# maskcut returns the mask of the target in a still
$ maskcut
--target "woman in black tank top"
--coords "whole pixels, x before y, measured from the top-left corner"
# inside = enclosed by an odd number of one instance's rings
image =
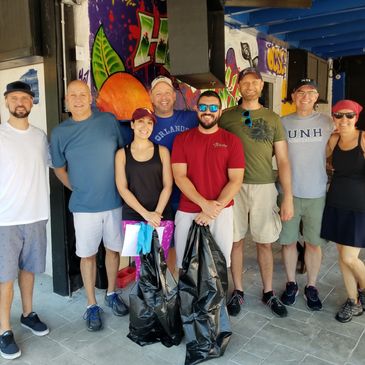
[[[341,100],[333,106],[333,118],[338,133],[331,136],[327,146],[327,156],[332,158],[334,172],[327,196],[325,209],[323,214],[321,236],[331,241],[336,242],[339,255],[339,264],[343,277],[348,298],[334,318],[341,322],[348,322],[355,316],[361,315],[365,309],[365,265],[359,258],[360,249],[365,246],[365,134],[358,130],[355,126],[362,108],[358,103],[350,100]]]
[[[143,108],[138,108],[133,114],[131,124],[133,130],[134,138],[131,144],[120,150],[116,153],[115,162],[116,184],[119,192],[124,201],[122,216],[124,230],[127,224],[134,224],[143,221],[156,228],[162,226],[164,227],[163,238],[161,244],[164,249],[166,257],[168,251],[173,232],[173,215],[169,200],[172,191],[173,179],[171,169],[169,150],[165,147],[156,145],[149,140],[156,119],[153,113],[147,109]],[[139,261],[137,256],[137,272],[139,268]]]

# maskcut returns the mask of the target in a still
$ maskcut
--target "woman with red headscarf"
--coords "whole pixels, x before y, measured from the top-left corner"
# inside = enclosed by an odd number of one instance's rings
[[[332,135],[327,145],[327,157],[332,157],[332,162],[334,173],[327,195],[325,210],[323,214],[321,236],[330,241],[336,242],[339,255],[339,265],[343,276],[348,298],[336,315],[336,319],[341,322],[348,322],[355,316],[361,315],[365,309],[365,265],[359,258],[360,249],[365,247],[365,145],[365,134],[355,127],[362,108],[358,103],[350,100],[341,100],[334,105],[332,109],[333,119],[338,133]]]

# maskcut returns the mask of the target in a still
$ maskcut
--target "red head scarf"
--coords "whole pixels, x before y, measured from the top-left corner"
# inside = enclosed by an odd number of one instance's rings
[[[361,105],[354,101],[344,99],[346,100],[341,100],[336,103],[332,108],[332,112],[335,113],[339,111],[340,110],[347,109],[351,110],[356,113],[357,117],[359,117],[359,115],[363,108]]]

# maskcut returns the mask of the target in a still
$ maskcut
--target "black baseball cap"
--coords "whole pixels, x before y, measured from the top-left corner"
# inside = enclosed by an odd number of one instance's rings
[[[315,80],[307,78],[306,78],[299,80],[293,89],[293,93],[294,92],[300,88],[300,87],[305,86],[310,86],[316,90],[318,90],[318,87],[316,82],[315,81]]]
[[[262,77],[260,71],[253,67],[249,67],[240,71],[238,77],[238,82],[239,82],[248,74],[254,74],[257,78],[262,80]]]
[[[10,93],[15,92],[23,92],[28,94],[33,97],[35,96],[34,92],[31,89],[30,85],[24,82],[20,81],[17,81],[7,84],[6,89],[5,93],[4,91],[4,96],[5,96]]]

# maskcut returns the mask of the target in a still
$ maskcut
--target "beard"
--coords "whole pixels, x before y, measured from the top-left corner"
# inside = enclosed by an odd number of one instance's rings
[[[20,119],[28,117],[30,113],[30,110],[26,110],[25,108],[21,108],[19,111],[19,108],[15,108],[15,110],[9,110],[10,114],[16,118],[18,118]]]
[[[210,129],[215,126],[218,122],[218,118],[214,116],[213,115],[213,120],[210,122],[212,123],[206,124],[199,119],[199,125],[203,128],[208,130],[209,129]],[[202,114],[202,118],[206,115],[212,116],[209,114]]]

